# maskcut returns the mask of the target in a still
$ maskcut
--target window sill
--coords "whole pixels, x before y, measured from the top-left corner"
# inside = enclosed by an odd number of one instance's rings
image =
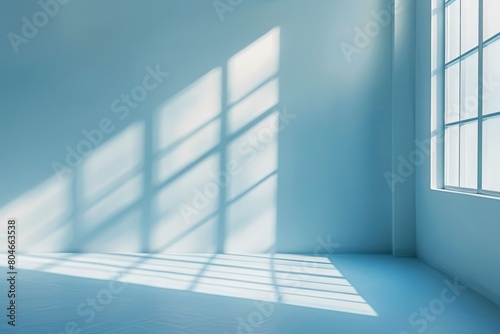
[[[448,193],[464,195],[469,196],[495,200],[500,201],[500,193],[489,192],[487,193],[478,193],[467,189],[463,190],[446,188],[431,188],[431,190]]]

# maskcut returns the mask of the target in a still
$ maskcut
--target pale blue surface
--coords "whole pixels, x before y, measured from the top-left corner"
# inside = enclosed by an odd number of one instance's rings
[[[417,168],[417,248],[419,257],[444,271],[469,279],[475,289],[500,305],[500,256],[500,244],[496,236],[500,235],[500,200],[472,195],[456,193],[431,189],[432,185],[431,171],[437,173],[430,164],[430,156],[427,156],[424,163]],[[418,18],[417,23],[417,69],[416,130],[417,140],[423,142],[431,138],[430,128],[431,124],[431,51],[430,47],[431,37],[431,1],[419,1],[417,5]]]
[[[306,333],[387,334],[429,333],[442,334],[497,334],[500,329],[500,310],[493,304],[469,289],[453,291],[448,282],[453,282],[452,278],[444,276],[416,259],[396,258],[387,255],[337,255],[320,257],[278,254],[273,256],[257,255],[224,255],[202,254],[167,255],[119,254],[34,254],[20,257],[24,270],[19,274],[18,326],[13,333],[59,333],[67,323],[74,322],[85,333],[132,333],[213,334],[238,333],[238,319],[257,319],[256,325],[239,333],[299,334]],[[87,298],[95,298],[100,311],[91,312],[92,308],[84,305],[77,314],[79,305],[86,302]],[[111,285],[105,275],[112,277],[121,272],[120,280],[128,285]],[[99,304],[99,298],[106,298],[104,290],[116,291],[109,303]],[[270,303],[274,290],[281,300]],[[322,280],[337,280],[335,284],[318,284]],[[353,304],[344,301],[352,298],[361,299]],[[360,305],[357,312],[352,312],[352,304]],[[429,312],[427,321],[419,312]],[[3,320],[0,326],[3,334],[5,326]],[[365,312],[369,307],[376,313]]]
[[[348,64],[339,46],[341,42],[354,44],[354,28],[375,20],[369,12],[387,8],[387,0],[326,1],[246,1],[219,20],[211,1],[135,1],[73,1],[61,7],[57,15],[15,54],[6,37],[0,40],[1,100],[2,116],[0,149],[4,163],[1,170],[0,217],[14,216],[23,221],[20,246],[25,251],[123,251],[258,252],[273,249],[284,252],[312,252],[318,239],[330,236],[339,246],[338,251],[389,253],[391,248],[391,193],[383,175],[391,166],[391,27],[385,27]],[[254,196],[240,198],[234,206],[230,199],[232,190],[226,189],[223,201],[213,200],[212,207],[190,224],[183,224],[179,219],[178,201],[192,199],[195,186],[203,187],[209,169],[218,171],[221,161],[228,162],[232,157],[218,125],[231,127],[218,119],[229,115],[228,107],[223,104],[217,119],[195,134],[187,131],[188,137],[177,137],[181,121],[194,127],[203,125],[217,101],[207,102],[197,93],[183,102],[204,101],[197,109],[186,112],[180,104],[165,113],[161,124],[157,117],[168,103],[211,75],[204,89],[210,98],[229,98],[230,82],[219,81],[232,57],[274,29],[278,29],[279,72],[273,74],[280,84],[275,107],[297,116],[279,135],[277,145],[263,153],[233,183],[238,191],[255,187]],[[110,118],[115,126],[89,159],[77,168],[73,179],[62,185],[54,181],[53,161],[64,163],[67,145],[74,149],[85,138],[80,131],[95,129],[103,118]],[[112,102],[141,83],[148,66],[157,66],[171,75],[122,121],[111,109]],[[36,1],[10,2],[1,4],[0,35],[21,31],[23,16],[31,17],[39,8]],[[251,68],[263,51],[249,55],[242,68],[250,68],[248,73],[235,76],[244,84],[263,84],[250,75],[267,71],[265,67]],[[155,144],[162,134],[166,142],[181,141],[180,151],[156,151]],[[158,169],[173,177],[162,183],[154,182]],[[128,158],[138,163],[135,169],[121,161]],[[121,137],[125,129],[131,131],[127,140]],[[271,109],[260,118],[273,117]],[[251,124],[258,123],[250,111]],[[199,182],[190,172],[201,174]],[[161,163],[163,154],[167,155],[166,165]],[[181,174],[170,174],[169,168],[177,170]],[[206,156],[205,145],[212,145]],[[264,218],[254,213],[266,212]]]

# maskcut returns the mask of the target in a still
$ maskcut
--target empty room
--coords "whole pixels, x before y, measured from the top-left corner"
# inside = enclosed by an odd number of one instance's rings
[[[423,334],[500,334],[500,0],[2,0],[0,8],[0,333],[32,334]]]

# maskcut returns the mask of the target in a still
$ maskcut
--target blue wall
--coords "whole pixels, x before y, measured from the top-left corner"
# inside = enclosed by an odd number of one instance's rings
[[[396,0],[395,5],[396,13],[394,22],[393,63],[393,90],[392,97],[393,101],[392,166],[392,174],[386,175],[392,190],[392,210],[393,244],[392,248],[394,256],[416,256],[415,182],[415,170],[413,160],[413,153],[415,149],[415,65],[415,0]]]
[[[391,169],[391,18],[372,14],[389,8],[389,0],[247,1],[215,9],[212,1],[109,1],[74,1],[54,7],[46,25],[40,15],[38,32],[24,28],[29,37],[22,36],[23,16],[31,22],[41,9],[36,1],[3,2],[0,17],[0,39],[1,125],[0,218],[17,217],[20,225],[20,246],[22,251],[245,252],[343,252],[391,252],[391,193],[383,174]],[[370,36],[356,32],[355,28],[371,29]],[[16,54],[10,40],[18,41]],[[26,39],[13,39],[11,31]]]
[[[497,199],[433,189],[439,186],[439,176],[435,168],[438,160],[437,145],[433,144],[432,154],[426,156],[425,162],[417,167],[417,243],[418,257],[432,265],[448,273],[465,281],[473,288],[500,305],[500,257],[500,244],[497,239],[500,234],[499,214],[500,210],[500,201]],[[433,138],[432,142],[437,143],[439,138],[431,134],[431,128],[436,122],[431,120],[436,116],[431,113],[439,100],[433,98],[433,92],[437,92],[436,88],[431,86],[432,81],[431,26],[431,0],[417,1],[417,50],[416,115],[416,140],[423,144]],[[425,153],[427,149],[417,149]],[[438,9],[432,12],[439,15]]]

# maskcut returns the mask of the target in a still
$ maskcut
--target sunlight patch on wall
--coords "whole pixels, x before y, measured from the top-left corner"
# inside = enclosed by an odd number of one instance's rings
[[[90,232],[106,221],[113,218],[114,215],[125,210],[134,204],[142,195],[143,185],[142,175],[136,175],[124,181],[99,199],[82,214],[82,220],[86,222],[83,227],[86,232]]]
[[[233,107],[229,109],[228,114],[230,132],[234,133],[250,123],[267,111],[278,105],[279,99],[279,83],[278,79],[273,79],[260,87]]]
[[[78,234],[75,238],[79,248],[83,251],[91,250],[100,252],[109,251],[139,251],[141,220],[138,208],[139,202],[143,195],[144,135],[144,126],[142,122],[137,122],[130,125],[108,141],[97,148],[84,162],[76,183],[77,190],[76,230]]]
[[[213,154],[197,164],[158,191],[153,200],[153,216],[155,220],[151,238],[153,252],[180,252],[184,251],[197,252],[215,252],[215,232],[218,215],[217,210],[219,202],[219,190],[212,177],[219,169],[219,154]]]
[[[269,249],[274,245],[276,238],[276,215],[277,175],[273,174],[251,189],[241,197],[232,202],[228,209],[228,224],[226,236],[226,251],[230,253],[241,252],[264,252]]]
[[[236,174],[228,188],[228,199],[231,200],[256,184],[265,177],[277,170],[278,166],[278,133],[275,128],[279,121],[279,112],[275,111],[239,137],[235,138],[228,149],[228,154],[231,160],[237,161],[242,170]]]
[[[142,122],[137,122],[130,125],[119,133],[94,150],[91,155],[84,160],[81,170],[81,196],[85,204],[93,203],[96,199],[120,185],[134,175],[143,167],[144,143],[144,126]]]
[[[86,240],[81,246],[82,252],[123,252],[137,252],[141,250],[140,237],[142,226],[142,211],[136,207],[121,211],[121,213],[107,222],[103,227],[92,230],[96,233],[91,233],[91,237]]]
[[[67,241],[71,236],[72,219],[71,215],[73,204],[71,201],[72,177],[67,177],[60,180],[57,176],[53,176],[37,186],[26,192],[10,203],[0,209],[0,216],[4,222],[11,218],[17,219],[19,232],[18,239],[19,251],[25,252],[35,248],[38,251],[58,251]],[[6,240],[5,235],[1,242],[2,246]]]
[[[220,142],[220,122],[219,118],[221,110],[221,68],[215,68],[202,77],[164,104],[154,115],[153,148],[158,157],[154,163],[154,183],[160,183],[165,181],[215,147]]]
[[[229,102],[233,103],[242,98],[253,90],[257,88],[273,76],[278,73],[279,67],[280,39],[280,27],[275,27],[263,36],[232,57],[228,63],[228,70]]]

